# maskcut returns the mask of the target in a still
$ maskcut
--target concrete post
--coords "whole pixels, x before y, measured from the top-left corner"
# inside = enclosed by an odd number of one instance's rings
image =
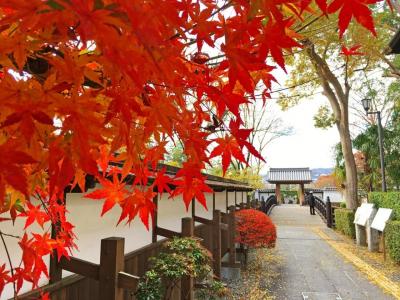
[[[368,250],[372,252],[375,252],[379,250],[379,231],[376,230],[370,227],[377,213],[377,209],[375,207],[370,217],[367,221],[366,228],[366,238],[368,246]]]
[[[366,227],[356,224],[355,223],[356,237],[356,244],[359,246],[367,246],[367,240]]]

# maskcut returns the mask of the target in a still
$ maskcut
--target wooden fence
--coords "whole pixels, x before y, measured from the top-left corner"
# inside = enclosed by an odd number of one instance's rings
[[[321,199],[315,196],[315,207],[317,211],[317,212],[324,222],[326,223],[327,227],[331,228],[335,227],[335,215],[334,211],[337,208],[331,205],[330,199],[328,196],[326,202],[325,202]]]
[[[40,289],[44,292],[49,292],[52,300],[135,300],[135,293],[139,279],[149,268],[149,258],[155,256],[160,252],[163,243],[166,239],[157,241],[158,235],[166,238],[179,237],[188,237],[192,236],[200,238],[203,245],[213,254],[213,269],[218,278],[221,274],[221,266],[238,267],[236,260],[235,227],[235,212],[238,207],[230,206],[228,214],[214,209],[212,220],[195,216],[195,208],[192,212],[192,218],[182,218],[181,232],[176,232],[159,227],[156,221],[153,228],[153,243],[124,255],[124,238],[113,237],[101,240],[100,262],[97,264],[72,257],[70,259],[62,258],[59,263],[53,258],[50,263],[50,283]],[[194,283],[192,278],[183,278],[178,288],[173,291],[173,299],[182,300],[193,300]],[[40,292],[36,290],[20,296],[19,299],[25,300],[36,299]],[[76,274],[61,279],[62,269]],[[228,253],[228,262],[222,262],[222,258]],[[195,222],[200,224],[195,227]]]

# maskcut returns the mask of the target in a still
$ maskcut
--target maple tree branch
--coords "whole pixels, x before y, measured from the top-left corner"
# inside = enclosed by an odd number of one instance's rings
[[[336,96],[332,89],[330,85],[327,77],[328,73],[324,69],[324,63],[322,59],[316,52],[314,46],[311,41],[305,41],[307,48],[307,53],[318,75],[325,94],[331,104],[333,110],[337,121],[339,123],[342,117],[342,110],[338,99],[340,96]],[[329,69],[327,70],[334,76]]]
[[[6,233],[5,233],[0,230],[0,235],[6,236],[18,239],[21,239],[21,237],[19,236]]]
[[[318,20],[323,16],[324,16],[322,13],[321,15],[313,19],[309,22],[303,25],[303,26],[296,30],[296,33],[298,33],[305,29],[306,28],[314,23]]]
[[[1,230],[0,232],[0,237],[2,241],[8,260],[10,267],[11,276],[14,277],[14,270],[9,251],[6,243],[4,237],[4,235],[11,236],[7,234],[4,234]],[[17,294],[15,281],[13,279],[12,284],[13,282],[14,299],[15,298]]]

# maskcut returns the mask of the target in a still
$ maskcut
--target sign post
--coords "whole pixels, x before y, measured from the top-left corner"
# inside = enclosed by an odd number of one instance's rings
[[[372,239],[373,239],[371,233],[370,226],[377,212],[378,211],[374,208],[374,204],[368,203],[363,203],[357,210],[355,214],[355,218],[354,222],[356,229],[356,239],[357,245],[362,246],[366,246],[368,243],[368,247],[373,244]]]
[[[383,245],[384,259],[386,259],[386,253],[384,237],[384,232],[386,225],[387,221],[391,219],[392,213],[392,209],[383,208],[379,208],[379,209],[371,225],[371,229],[374,231],[382,233]]]

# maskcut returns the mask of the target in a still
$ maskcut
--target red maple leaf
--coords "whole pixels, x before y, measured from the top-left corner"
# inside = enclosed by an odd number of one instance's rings
[[[136,216],[138,214],[143,224],[146,226],[147,230],[149,229],[149,216],[153,218],[156,207],[153,201],[155,194],[150,187],[144,191],[140,189],[135,188],[129,197],[125,198],[123,202],[121,203],[122,211],[121,215],[119,219],[118,224],[123,220],[127,218],[127,223],[130,223]]]
[[[28,281],[31,282],[33,281],[32,276],[30,270],[28,271],[23,268],[17,267],[16,269],[15,267],[13,278],[12,276],[12,281],[16,283],[16,289],[17,293],[19,292],[22,286],[24,281]]]
[[[41,205],[34,206],[29,202],[27,202],[28,210],[24,210],[26,211],[22,213],[19,216],[27,217],[24,228],[25,229],[29,226],[35,221],[43,228],[44,223],[49,221],[50,220],[50,216],[45,212],[41,209]]]
[[[301,47],[301,45],[295,41],[292,37],[288,35],[286,29],[292,25],[292,20],[287,19],[280,22],[274,22],[270,20],[265,27],[264,38],[261,45],[260,52],[261,57],[266,58],[269,52],[273,58],[282,69],[285,70],[285,63],[283,55],[283,49],[290,50],[294,47]]]
[[[224,175],[230,164],[233,157],[240,161],[245,163],[246,161],[241,148],[235,137],[227,134],[224,138],[218,138],[214,140],[219,145],[214,148],[210,155],[210,159],[217,156],[222,156],[222,166]]]
[[[320,9],[323,13],[326,13],[327,7],[327,1],[325,0],[315,0],[315,1]],[[309,7],[312,2],[312,0],[301,0],[300,3],[300,10],[303,11],[309,8]]]
[[[101,215],[102,216],[108,211],[113,208],[115,204],[120,203],[124,200],[127,194],[127,190],[125,188],[125,184],[120,181],[116,173],[114,173],[112,181],[103,178],[99,178],[99,181],[102,186],[102,188],[85,195],[85,198],[95,199],[93,200],[105,199],[102,210]]]
[[[11,186],[15,189],[21,192],[26,196],[28,196],[28,187],[27,182],[26,173],[23,168],[23,165],[35,163],[36,162],[32,157],[25,153],[14,148],[16,145],[11,141],[0,145],[0,203],[4,200],[5,183]]]
[[[153,187],[157,187],[157,192],[161,194],[164,192],[162,191],[167,191],[169,194],[171,191],[169,185],[174,183],[170,176],[165,175],[166,171],[166,168],[162,168],[162,169],[158,171],[153,183]]]
[[[175,181],[176,187],[174,191],[172,192],[171,197],[174,197],[182,194],[186,209],[188,209],[189,205],[193,199],[197,199],[207,210],[207,206],[206,199],[204,193],[211,193],[212,189],[205,183],[205,177],[201,174],[199,166],[194,165],[191,163],[185,163],[182,169],[177,172]]]
[[[356,45],[350,48],[346,48],[345,46],[342,46],[342,50],[340,54],[341,54],[347,57],[355,55],[364,55],[364,53],[356,51],[361,48],[361,45]]]
[[[4,263],[1,267],[0,265],[0,297],[1,295],[5,285],[9,282],[11,278],[8,274],[10,273],[8,272],[10,271],[6,270],[6,266]]]
[[[242,148],[246,147],[251,154],[261,160],[265,162],[265,160],[261,155],[249,141],[248,143],[248,138],[253,129],[250,129],[240,128],[241,122],[238,118],[237,120],[231,120],[229,127],[231,134],[236,137],[237,141]]]
[[[350,22],[353,17],[355,18],[357,22],[370,31],[376,36],[376,32],[375,30],[374,23],[371,11],[368,7],[369,4],[375,4],[381,0],[335,0],[328,6],[327,11],[329,13],[333,13],[340,10],[338,23],[339,27],[340,36],[341,38],[348,27]]]

